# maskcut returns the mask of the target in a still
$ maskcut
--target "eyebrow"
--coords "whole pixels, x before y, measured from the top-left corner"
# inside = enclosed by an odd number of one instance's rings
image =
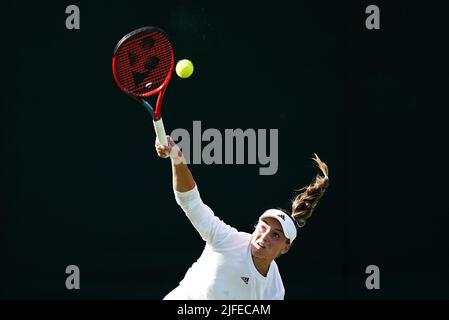
[[[283,230],[282,229],[274,228],[272,229],[279,232],[280,232],[284,234]],[[269,224],[262,220],[260,221],[262,222],[266,225],[270,226],[271,227]]]

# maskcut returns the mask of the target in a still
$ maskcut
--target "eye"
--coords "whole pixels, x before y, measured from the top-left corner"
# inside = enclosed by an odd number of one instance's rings
[[[280,235],[277,233],[273,233],[273,238],[278,239],[280,238]]]

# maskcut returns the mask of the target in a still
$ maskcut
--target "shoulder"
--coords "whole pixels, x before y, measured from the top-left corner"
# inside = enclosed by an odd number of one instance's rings
[[[279,286],[280,287],[284,288],[283,285],[282,277],[281,276],[280,271],[276,262],[274,261],[273,260],[270,266],[271,272],[271,277],[272,281],[278,284]]]
[[[279,269],[277,264],[275,260],[274,259],[271,263],[270,268],[274,268],[273,269],[276,274],[279,274]]]
[[[234,227],[233,232],[229,233],[227,237],[222,240],[219,246],[215,247],[219,251],[224,250],[233,252],[236,254],[240,254],[241,249],[242,250],[246,250],[251,240],[251,234],[244,232],[237,231]]]
[[[273,261],[270,267],[270,270],[272,267],[271,282],[272,282],[270,286],[271,290],[270,296],[272,296],[271,298],[276,300],[280,299],[284,299],[285,293],[285,289],[281,275],[278,267],[276,263]]]
[[[244,232],[238,231],[231,235],[233,236],[230,237],[234,238],[234,241],[239,244],[243,247],[247,247],[251,240],[251,234]]]

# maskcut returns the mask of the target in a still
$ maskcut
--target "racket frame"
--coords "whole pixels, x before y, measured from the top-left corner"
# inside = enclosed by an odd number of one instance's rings
[[[174,53],[172,44],[166,32],[159,28],[150,26],[146,26],[133,31],[124,36],[117,44],[114,50],[112,62],[112,68],[114,79],[116,83],[122,91],[142,104],[150,114],[153,120],[153,123],[157,138],[161,145],[168,146],[165,130],[161,115],[161,107],[164,95],[169,82],[170,82],[174,67]],[[166,38],[170,45],[170,68],[166,77],[160,86],[148,92],[141,94],[137,94],[129,91],[123,86],[117,76],[116,63],[116,54],[121,45],[130,38],[145,32],[145,33],[154,32],[158,32],[163,34]],[[153,108],[149,101],[149,97],[154,95],[158,94],[155,108]]]

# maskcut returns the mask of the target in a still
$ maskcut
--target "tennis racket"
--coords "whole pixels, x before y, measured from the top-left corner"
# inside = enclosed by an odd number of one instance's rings
[[[174,64],[174,55],[172,45],[167,35],[162,29],[156,27],[148,26],[140,28],[129,33],[122,38],[115,47],[112,62],[112,69],[115,81],[121,90],[141,103],[148,111],[152,117],[157,138],[160,144],[168,146],[163,122],[161,116],[161,107],[164,94],[172,75]],[[154,109],[149,101],[149,97],[157,94],[157,99]]]

